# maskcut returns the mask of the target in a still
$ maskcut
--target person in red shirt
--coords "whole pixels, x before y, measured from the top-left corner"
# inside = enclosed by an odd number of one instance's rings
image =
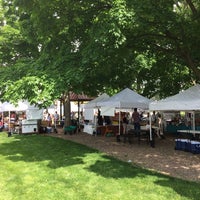
[[[4,124],[2,120],[0,122],[0,130],[1,132],[4,127]]]
[[[12,112],[10,116],[10,122],[13,123],[16,121],[16,116],[15,112]]]

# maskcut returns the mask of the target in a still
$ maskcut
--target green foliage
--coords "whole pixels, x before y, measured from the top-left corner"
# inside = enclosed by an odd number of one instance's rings
[[[199,16],[200,9],[198,0],[191,1],[191,0],[184,1],[162,0],[155,1],[147,0],[108,0],[94,1],[90,0],[82,1],[77,1],[73,0],[67,1],[58,0],[54,1],[14,0],[10,1],[2,0],[2,8],[0,18],[6,20],[7,24],[0,29],[1,34],[0,39],[0,60],[1,66],[7,66],[11,69],[0,69],[3,73],[0,76],[4,82],[11,80],[13,84],[13,90],[16,85],[24,83],[18,81],[24,77],[36,76],[38,78],[43,75],[54,83],[52,87],[47,84],[44,85],[50,88],[43,91],[55,91],[49,93],[52,99],[67,91],[82,92],[92,95],[96,95],[103,92],[111,92],[121,90],[127,86],[148,97],[153,97],[158,96],[159,98],[171,95],[189,86],[195,82],[199,82],[200,76],[199,42],[200,42]],[[31,83],[32,90],[34,91],[34,85]],[[15,75],[13,75],[13,70],[16,70]],[[19,84],[14,84],[15,80]],[[20,88],[19,85],[16,90]]]
[[[53,90],[55,89],[54,84],[55,84],[53,79],[47,79],[47,77],[43,76],[39,78],[35,76],[26,76],[14,82],[6,83],[6,85],[2,85],[5,89],[4,101],[5,100],[12,102],[10,103],[14,103],[16,102],[20,99],[24,100],[28,100],[31,104],[33,104],[37,105],[41,107],[46,107],[52,104],[54,100],[56,92],[56,91]],[[13,97],[10,99],[11,95]],[[21,92],[16,92],[16,91],[20,91]]]

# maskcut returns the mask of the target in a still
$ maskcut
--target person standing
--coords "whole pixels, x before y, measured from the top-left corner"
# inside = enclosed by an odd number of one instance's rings
[[[157,117],[155,111],[153,111],[153,114],[151,116],[151,121],[152,125],[156,125],[157,121]]]
[[[123,116],[122,120],[123,128],[123,132],[124,142],[125,144],[127,137],[129,141],[130,143],[130,138],[129,137],[127,128],[129,120],[128,122],[128,115],[126,112]]]
[[[165,139],[163,131],[163,122],[161,114],[159,112],[158,117],[158,121],[157,119],[158,123],[158,129],[157,134],[159,138],[164,139]]]
[[[127,113],[125,113],[122,120],[123,124],[123,134],[126,134],[127,133],[127,129],[128,121]]]
[[[46,130],[47,128],[47,133],[51,133],[52,127],[52,118],[50,114],[51,113],[48,113],[47,118],[47,125]]]
[[[56,125],[56,123],[59,119],[59,115],[56,110],[54,114],[54,119],[55,123]]]
[[[132,114],[132,118],[134,126],[134,129],[138,131],[139,129],[140,131],[140,115],[138,111],[137,112],[137,108],[134,108],[134,112]]]
[[[59,119],[59,115],[56,110],[53,117],[54,119],[54,132],[57,133],[57,128],[56,127]]]
[[[1,133],[4,127],[4,124],[2,120],[0,120],[0,131]]]

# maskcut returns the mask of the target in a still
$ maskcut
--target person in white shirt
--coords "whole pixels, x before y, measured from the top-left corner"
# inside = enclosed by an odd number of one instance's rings
[[[59,113],[58,115],[57,111],[55,111],[54,116],[54,120],[57,121],[59,120]]]
[[[151,121],[152,125],[155,125],[157,121],[157,117],[155,113],[155,111],[153,111],[153,114],[151,116]]]

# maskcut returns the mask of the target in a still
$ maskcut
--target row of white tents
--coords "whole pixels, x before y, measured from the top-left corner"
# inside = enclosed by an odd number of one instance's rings
[[[30,104],[28,101],[20,101],[16,104],[18,105],[11,104],[13,103],[6,102],[0,103],[0,111],[1,113],[5,112],[9,112],[9,116],[10,116],[10,112],[15,111],[25,111],[26,113],[26,118],[29,119],[40,119],[42,118],[43,110],[42,110],[35,106]]]
[[[149,104],[149,110],[153,110],[168,111],[166,110],[175,111],[191,111],[200,110],[200,85],[198,84],[196,84],[188,89],[180,92],[177,94],[173,96],[168,97],[165,99],[159,101],[155,101]]]
[[[158,101],[153,101],[149,99],[138,94],[132,90],[128,88],[125,89],[111,97],[110,98],[107,94],[103,94],[95,99],[86,104],[84,108],[87,109],[101,108],[106,107],[118,109],[128,109],[139,108],[145,110],[154,111],[152,110],[159,111],[191,111],[200,110],[200,85],[196,84],[188,89],[180,92],[177,94]]]
[[[200,85],[198,84],[197,84],[184,91],[179,92],[179,93],[173,96],[168,97],[159,101],[153,101],[149,99],[138,94],[132,90],[128,88],[125,89],[111,97],[110,98],[107,94],[103,94],[95,99],[91,101],[87,104],[84,106],[86,112],[93,109],[98,108],[102,110],[107,109],[119,109],[117,110],[128,109],[139,108],[144,110],[153,111],[195,111],[200,110]]]
[[[111,97],[110,97],[106,94],[104,94],[91,101],[87,104],[85,106],[86,110],[88,108],[107,107],[118,109],[130,109],[135,108],[148,109],[149,104],[151,101],[149,99],[138,94],[132,90],[128,88],[125,89]]]
[[[86,110],[89,109],[101,108],[102,110],[106,108],[117,109],[121,110],[124,109],[128,109],[139,108],[145,110],[154,111],[152,110],[159,111],[193,111],[200,110],[200,85],[196,84],[188,89],[179,93],[175,95],[159,101],[153,101],[139,94],[128,88],[125,89],[111,97],[110,98],[107,94],[103,94],[95,99],[86,104],[84,107]],[[0,112],[13,111],[17,111],[38,110],[38,108],[26,101],[20,101],[17,106],[7,102],[0,103]]]

